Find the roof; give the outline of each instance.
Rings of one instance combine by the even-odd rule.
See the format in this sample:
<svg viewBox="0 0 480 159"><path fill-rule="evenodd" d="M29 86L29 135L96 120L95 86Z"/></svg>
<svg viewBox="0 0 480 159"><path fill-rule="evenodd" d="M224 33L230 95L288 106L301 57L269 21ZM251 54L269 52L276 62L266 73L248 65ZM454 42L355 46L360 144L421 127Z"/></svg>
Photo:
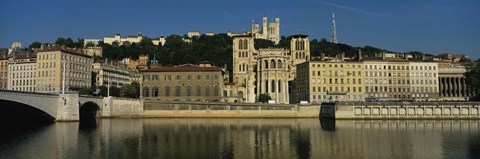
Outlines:
<svg viewBox="0 0 480 159"><path fill-rule="evenodd" d="M299 34L294 34L296 35L291 35L290 38L307 38L308 36L309 35Z"/></svg>
<svg viewBox="0 0 480 159"><path fill-rule="evenodd" d="M181 66L179 67L164 67L150 68L142 70L140 71L143 72L205 72L218 71L222 71L222 68L218 67L206 67L188 66Z"/></svg>
<svg viewBox="0 0 480 159"><path fill-rule="evenodd" d="M59 51L72 54L77 55L83 56L88 58L92 58L92 56L90 56L81 52L76 51L78 50L73 50L65 49L57 47L53 47L55 48L49 48L43 49L38 51L37 53L52 51Z"/></svg>

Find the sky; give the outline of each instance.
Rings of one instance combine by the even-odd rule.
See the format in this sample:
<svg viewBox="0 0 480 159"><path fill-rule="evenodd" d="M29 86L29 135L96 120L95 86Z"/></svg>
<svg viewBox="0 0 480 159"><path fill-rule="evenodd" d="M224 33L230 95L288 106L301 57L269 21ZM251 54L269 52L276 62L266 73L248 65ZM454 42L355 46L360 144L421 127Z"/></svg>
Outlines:
<svg viewBox="0 0 480 159"><path fill-rule="evenodd" d="M280 17L280 30L282 37L300 33L309 35L309 39L331 39L331 29L332 13L335 14L338 42L355 46L362 46L369 45L388 50L401 52L412 51L419 51L436 55L443 52L467 54L474 59L480 58L480 1L476 0L364 0L262 0L181 0L167 1L145 0L1 0L0 8L0 48L9 48L14 41L21 42L24 48L34 41L47 42L53 42L59 37L66 37L92 39L100 39L106 36L112 36L119 32L122 36L135 35L140 32L144 35L152 38L174 34L183 35L192 30L204 32L224 33L228 31L239 32L249 29L252 21L261 22L262 16L267 16L271 22L275 17Z"/></svg>

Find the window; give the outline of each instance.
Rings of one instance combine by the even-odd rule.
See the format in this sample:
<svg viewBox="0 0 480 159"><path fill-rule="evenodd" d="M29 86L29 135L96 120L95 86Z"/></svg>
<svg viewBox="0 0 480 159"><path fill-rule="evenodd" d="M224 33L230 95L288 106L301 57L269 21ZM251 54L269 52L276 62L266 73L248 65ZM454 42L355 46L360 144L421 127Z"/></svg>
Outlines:
<svg viewBox="0 0 480 159"><path fill-rule="evenodd" d="M215 97L219 96L219 90L218 86L215 86L214 89L214 96L217 96Z"/></svg>
<svg viewBox="0 0 480 159"><path fill-rule="evenodd" d="M170 96L170 88L171 87L167 86L165 88L165 96L168 96L166 97Z"/></svg>
<svg viewBox="0 0 480 159"><path fill-rule="evenodd" d="M218 80L218 75L214 75L214 79L217 80Z"/></svg>
<svg viewBox="0 0 480 159"><path fill-rule="evenodd" d="M197 80L201 80L201 75L197 75Z"/></svg>
<svg viewBox="0 0 480 159"><path fill-rule="evenodd" d="M152 96L154 97L158 97L159 96L158 91L158 87L154 87L152 90Z"/></svg>
<svg viewBox="0 0 480 159"><path fill-rule="evenodd" d="M180 86L176 86L175 89L175 96L180 96L181 92L181 90Z"/></svg>
<svg viewBox="0 0 480 159"><path fill-rule="evenodd" d="M192 94L191 93L192 89L191 86L187 86L187 96L189 96L189 98Z"/></svg>
<svg viewBox="0 0 480 159"><path fill-rule="evenodd" d="M205 78L207 80L211 79L210 78L210 75L206 75Z"/></svg>
<svg viewBox="0 0 480 159"><path fill-rule="evenodd" d="M205 96L210 96L210 89L207 85L205 88Z"/></svg>
<svg viewBox="0 0 480 159"><path fill-rule="evenodd" d="M149 97L149 88L148 87L144 87L143 90L143 96L145 97Z"/></svg>
<svg viewBox="0 0 480 159"><path fill-rule="evenodd" d="M202 87L198 86L196 88L196 96L201 96L201 88Z"/></svg>
<svg viewBox="0 0 480 159"><path fill-rule="evenodd" d="M180 75L176 75L176 80L180 80L181 79Z"/></svg>
<svg viewBox="0 0 480 159"><path fill-rule="evenodd" d="M191 80L191 75L187 75L187 80Z"/></svg>

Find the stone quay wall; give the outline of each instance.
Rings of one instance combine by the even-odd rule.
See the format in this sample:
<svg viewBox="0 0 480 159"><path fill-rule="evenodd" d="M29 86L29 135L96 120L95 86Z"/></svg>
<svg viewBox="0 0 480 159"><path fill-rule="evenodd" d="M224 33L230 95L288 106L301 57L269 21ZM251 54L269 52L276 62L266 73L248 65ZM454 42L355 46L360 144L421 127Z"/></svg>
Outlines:
<svg viewBox="0 0 480 159"><path fill-rule="evenodd" d="M247 117L270 118L319 118L320 110L320 105L308 105L286 104L275 104L253 103L232 103L210 102L191 102L169 101L152 101L144 100L144 117L194 117L217 118L242 118Z"/></svg>
<svg viewBox="0 0 480 159"><path fill-rule="evenodd" d="M340 102L336 103L322 103L320 116L325 118L344 119L480 119L480 102L411 102L413 103L405 102Z"/></svg>

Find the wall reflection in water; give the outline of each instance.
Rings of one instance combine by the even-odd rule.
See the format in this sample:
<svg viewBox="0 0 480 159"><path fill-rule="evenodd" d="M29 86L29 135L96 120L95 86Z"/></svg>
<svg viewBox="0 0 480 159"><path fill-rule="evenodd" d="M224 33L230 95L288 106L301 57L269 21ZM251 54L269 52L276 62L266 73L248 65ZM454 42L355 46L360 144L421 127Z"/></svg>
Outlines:
<svg viewBox="0 0 480 159"><path fill-rule="evenodd" d="M75 122L57 123L23 136L19 136L17 140L11 140L0 142L0 156L8 156L8 158L120 158L479 158L480 136L480 121L457 120L441 121L430 120L426 121L382 121L378 120L360 121L332 121L312 119L167 119L99 119L82 123Z"/></svg>

